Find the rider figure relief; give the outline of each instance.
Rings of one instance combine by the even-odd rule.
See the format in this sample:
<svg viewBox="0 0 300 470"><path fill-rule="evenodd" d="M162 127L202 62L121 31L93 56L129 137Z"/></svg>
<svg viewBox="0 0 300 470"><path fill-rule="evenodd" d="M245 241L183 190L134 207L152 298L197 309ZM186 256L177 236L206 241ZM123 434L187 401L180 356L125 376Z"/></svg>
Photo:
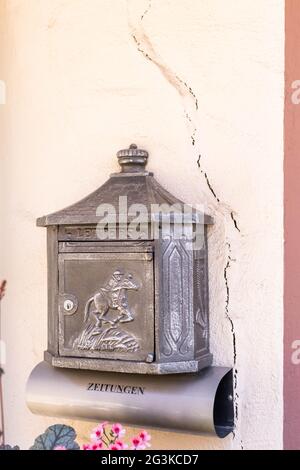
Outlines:
<svg viewBox="0 0 300 470"><path fill-rule="evenodd" d="M96 325L97 327L102 325L102 323L109 323L113 325L120 322L121 323L129 322L134 320L133 315L129 308L127 290L138 290L139 287L133 279L131 274L126 275L122 270L118 269L113 272L111 277L104 287L100 288L100 291L88 300L85 307L85 312L84 321L86 322L90 319L90 314L93 314L97 320ZM118 311L119 315L115 320L109 320L105 318L110 309ZM95 309L91 311L91 305L94 304Z"/></svg>
<svg viewBox="0 0 300 470"><path fill-rule="evenodd" d="M138 350L140 346L136 337L130 333L120 328L119 324L133 321L134 317L129 308L127 290L138 290L139 286L133 279L131 274L126 274L121 270L117 268L113 273L105 286L100 288L98 292L86 302L84 314L84 325L83 330L75 341L75 347L85 350L104 351L134 352ZM117 311L117 316L114 320L112 316L108 319L106 316L110 310ZM94 316L96 323L92 322ZM107 322L110 326L104 326Z"/></svg>
<svg viewBox="0 0 300 470"><path fill-rule="evenodd" d="M107 292L111 293L112 307L113 309L117 309L120 313L119 321L125 323L123 322L128 322L134 319L132 314L129 309L128 305L127 290L125 290L123 281L124 277L124 272L118 269L112 275L106 286L104 288ZM132 275L128 275L128 280L132 279Z"/></svg>

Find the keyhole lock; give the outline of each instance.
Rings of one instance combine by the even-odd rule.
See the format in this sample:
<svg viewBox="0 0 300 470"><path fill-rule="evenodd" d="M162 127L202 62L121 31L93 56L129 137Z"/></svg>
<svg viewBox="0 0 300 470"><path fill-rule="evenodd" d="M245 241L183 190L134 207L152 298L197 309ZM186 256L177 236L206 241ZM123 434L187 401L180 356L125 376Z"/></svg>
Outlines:
<svg viewBox="0 0 300 470"><path fill-rule="evenodd" d="M77 311L78 307L78 299L74 295L70 293L65 293L67 294L62 294L60 297L60 308L63 314L66 315L72 315Z"/></svg>
<svg viewBox="0 0 300 470"><path fill-rule="evenodd" d="M64 301L64 307L65 311L70 312L74 307L74 302L72 300L68 299Z"/></svg>

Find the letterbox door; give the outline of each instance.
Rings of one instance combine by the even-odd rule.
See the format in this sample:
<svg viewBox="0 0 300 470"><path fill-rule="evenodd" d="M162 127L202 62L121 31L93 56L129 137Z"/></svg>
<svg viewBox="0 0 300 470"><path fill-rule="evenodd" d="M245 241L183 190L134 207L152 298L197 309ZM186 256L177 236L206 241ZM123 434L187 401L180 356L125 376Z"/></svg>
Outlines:
<svg viewBox="0 0 300 470"><path fill-rule="evenodd" d="M136 253L103 252L99 253L59 253L59 352L61 356L67 356L124 360L150 362L154 361L154 332L153 257L152 253Z"/></svg>

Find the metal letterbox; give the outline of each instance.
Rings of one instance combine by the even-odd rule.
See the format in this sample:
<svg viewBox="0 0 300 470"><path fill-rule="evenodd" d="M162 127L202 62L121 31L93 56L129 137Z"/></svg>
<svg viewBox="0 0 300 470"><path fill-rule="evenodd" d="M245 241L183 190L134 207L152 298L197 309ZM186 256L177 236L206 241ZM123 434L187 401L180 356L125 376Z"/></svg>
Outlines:
<svg viewBox="0 0 300 470"><path fill-rule="evenodd" d="M145 168L149 153L133 144L127 149L119 151L117 155L122 171L112 175L105 184L81 201L63 210L38 219L37 224L48 229L48 347L44 358L53 365L59 367L146 374L167 374L195 372L211 364L212 358L209 349L209 317L207 227L213 220L201 211L188 210L184 204L165 190ZM193 241L198 233L198 244Z"/></svg>

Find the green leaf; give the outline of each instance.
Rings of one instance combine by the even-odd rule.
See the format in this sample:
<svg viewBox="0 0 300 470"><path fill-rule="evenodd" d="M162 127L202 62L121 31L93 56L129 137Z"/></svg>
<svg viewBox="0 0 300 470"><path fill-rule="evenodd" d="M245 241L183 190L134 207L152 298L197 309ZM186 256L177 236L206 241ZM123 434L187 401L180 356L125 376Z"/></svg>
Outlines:
<svg viewBox="0 0 300 470"><path fill-rule="evenodd" d="M79 450L80 448L77 442L75 442L76 436L76 432L72 427L60 424L56 424L51 426L42 434L38 436L35 440L34 445L29 450L54 450L58 446L64 446L68 450Z"/></svg>
<svg viewBox="0 0 300 470"><path fill-rule="evenodd" d="M9 445L1 445L0 448L0 450L20 450L19 446L15 446L13 447Z"/></svg>

